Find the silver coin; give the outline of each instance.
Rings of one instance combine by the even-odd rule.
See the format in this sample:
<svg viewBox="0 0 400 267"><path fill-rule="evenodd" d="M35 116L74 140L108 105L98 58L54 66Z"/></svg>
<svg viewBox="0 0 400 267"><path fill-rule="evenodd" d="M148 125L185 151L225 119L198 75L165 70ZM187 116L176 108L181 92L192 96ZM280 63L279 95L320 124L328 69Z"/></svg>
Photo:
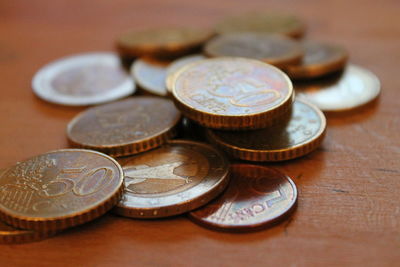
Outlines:
<svg viewBox="0 0 400 267"><path fill-rule="evenodd" d="M134 78L140 88L152 94L163 96L167 96L167 90L165 84L167 73L167 65L163 62L150 61L141 59L137 59L131 66L131 74Z"/></svg>

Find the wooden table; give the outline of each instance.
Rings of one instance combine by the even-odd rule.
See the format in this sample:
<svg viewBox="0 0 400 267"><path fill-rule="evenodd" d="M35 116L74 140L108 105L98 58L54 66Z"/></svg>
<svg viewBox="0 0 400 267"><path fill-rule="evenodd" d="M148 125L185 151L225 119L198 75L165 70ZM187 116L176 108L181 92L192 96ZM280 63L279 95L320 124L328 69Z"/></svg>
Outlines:
<svg viewBox="0 0 400 267"><path fill-rule="evenodd" d="M41 66L62 56L89 51L112 50L116 36L130 29L139 29L152 26L179 25L209 26L226 14L256 9L282 10L298 14L308 25L307 37L340 43L349 49L352 62L370 69L381 79L383 91L379 101L355 112L328 117L328 133L322 147L315 152L300 159L273 165L293 178L299 189L298 208L292 219L268 230L246 234L230 234L215 232L199 227L183 216L161 220L134 220L108 215L86 225L68 230L50 239L30 244L0 246L0 265L41 265L108 266L127 265L173 266L281 266L340 265L399 266L400 254L400 206L399 117L400 1L271 1L207 1L162 0L134 1L125 0L37 1L12 0L0 2L0 74L1 79L0 116L0 166L5 167L25 158L51 150L67 147L65 132L66 123L84 108L71 108L49 104L35 97L31 89L31 78Z"/></svg>

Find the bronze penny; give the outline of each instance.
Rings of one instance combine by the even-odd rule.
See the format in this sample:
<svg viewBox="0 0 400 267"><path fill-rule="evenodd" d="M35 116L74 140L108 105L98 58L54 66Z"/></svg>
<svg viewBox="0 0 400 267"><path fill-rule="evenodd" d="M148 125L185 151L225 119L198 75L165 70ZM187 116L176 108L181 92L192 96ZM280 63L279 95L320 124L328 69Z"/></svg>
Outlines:
<svg viewBox="0 0 400 267"><path fill-rule="evenodd" d="M205 54L210 57L228 56L235 57L243 57L257 59L281 68L288 67L286 66L300 63L303 55L303 51L299 43L287 37L278 35L272 35L264 33L237 33L233 34L227 34L218 36L206 43L204 50Z"/></svg>
<svg viewBox="0 0 400 267"><path fill-rule="evenodd" d="M222 195L203 207L189 213L189 217L195 222L201 225L215 230L230 231L247 231L258 230L277 222L282 219L294 209L297 199L297 190L295 185L289 177L277 170L262 166L245 164L233 164L231 167L231 181L227 189Z"/></svg>
<svg viewBox="0 0 400 267"><path fill-rule="evenodd" d="M18 163L8 169L0 178L0 219L8 224L18 228L37 230L41 232L48 232L63 229L84 223L99 217L113 207L119 200L123 190L123 172L119 164L109 156L95 151L75 149L66 149L49 152Z"/></svg>
<svg viewBox="0 0 400 267"><path fill-rule="evenodd" d="M226 186L228 182L228 176L229 164L225 157L212 147L208 145L191 141L175 140L161 147L151 151L134 156L117 159L123 167L125 174L125 192L121 202L113 209L116 213L124 216L136 218L155 218L171 216L187 212L203 205L218 195Z"/></svg>
<svg viewBox="0 0 400 267"><path fill-rule="evenodd" d="M301 64L289 66L285 68L285 70L290 78L297 79L307 79L319 77L330 73L338 71L344 68L347 62L348 55L345 49L337 45L329 44L318 42L308 40L301 42L304 51L304 55Z"/></svg>
<svg viewBox="0 0 400 267"><path fill-rule="evenodd" d="M175 104L186 116L204 126L212 128L240 130L262 128L268 126L290 109L293 97L293 90L291 82L285 74L275 67L257 60L242 58L221 57L221 58L206 59L188 65L179 70L173 77L173 93Z"/></svg>
<svg viewBox="0 0 400 267"><path fill-rule="evenodd" d="M288 36L297 38L301 37L304 33L305 29L305 25L297 17L290 15L286 14L282 14L267 12L253 12L245 14L238 15L226 18L219 23L216 27L216 33L221 34L243 32L253 32L272 33L283 34Z"/></svg>
<svg viewBox="0 0 400 267"><path fill-rule="evenodd" d="M321 143L325 135L326 125L326 119L322 112L316 107L306 102L300 100L296 100L293 104L291 117L288 122L281 122L267 128L251 131L239 132L207 130L207 138L231 155L236 158L253 161L278 161L287 160L299 157L311 152L317 148Z"/></svg>
<svg viewBox="0 0 400 267"><path fill-rule="evenodd" d="M108 104L91 108L79 114L68 124L67 131L68 140L72 146L77 147L89 148L103 152L113 156L118 156L134 154L152 149L164 143L176 135L176 129L181 117L180 113L175 107L172 101L159 97L141 96L131 98Z"/></svg>
<svg viewBox="0 0 400 267"><path fill-rule="evenodd" d="M142 58L144 59L137 59L132 65L131 69L131 73L139 87L144 90L152 94L163 96L167 95L166 83L167 71L167 63L162 61L150 60Z"/></svg>

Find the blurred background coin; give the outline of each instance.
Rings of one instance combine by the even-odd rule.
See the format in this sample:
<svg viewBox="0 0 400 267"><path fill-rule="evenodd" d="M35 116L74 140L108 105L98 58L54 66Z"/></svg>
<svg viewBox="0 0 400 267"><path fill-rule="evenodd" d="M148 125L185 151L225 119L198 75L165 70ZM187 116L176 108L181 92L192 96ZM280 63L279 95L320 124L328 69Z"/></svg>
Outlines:
<svg viewBox="0 0 400 267"><path fill-rule="evenodd" d="M168 63L161 61L140 58L135 61L132 65L131 70L131 74L138 85L142 89L149 93L161 96L167 96L166 82L167 72L167 67Z"/></svg>
<svg viewBox="0 0 400 267"><path fill-rule="evenodd" d="M57 60L41 68L35 75L32 81L32 87L35 94L43 100L58 104L75 106L92 105L111 101L128 96L135 92L135 84L131 77L125 71L121 65L119 58L116 54L108 52L99 52L97 53L88 53L71 56Z"/></svg>

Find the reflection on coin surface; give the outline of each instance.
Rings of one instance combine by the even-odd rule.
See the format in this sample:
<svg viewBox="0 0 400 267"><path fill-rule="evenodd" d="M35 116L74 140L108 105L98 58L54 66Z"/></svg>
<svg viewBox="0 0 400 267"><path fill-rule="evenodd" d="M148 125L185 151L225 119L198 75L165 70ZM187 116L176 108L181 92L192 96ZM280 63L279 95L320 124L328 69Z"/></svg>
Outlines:
<svg viewBox="0 0 400 267"><path fill-rule="evenodd" d="M313 78L322 76L333 72L338 71L344 68L347 62L347 53L345 49L339 46L331 44L327 44L313 41L302 41L301 44L303 48L304 52L304 56L301 64L288 66L285 70L289 77L297 79L304 78Z"/></svg>
<svg viewBox="0 0 400 267"><path fill-rule="evenodd" d="M274 33L283 34L292 37L300 37L303 35L305 27L303 23L299 19L294 16L282 14L262 12L253 12L251 13L229 17L220 22L216 27L216 32L220 34L232 33L241 32L253 32Z"/></svg>
<svg viewBox="0 0 400 267"><path fill-rule="evenodd" d="M31 242L42 240L55 234L55 232L40 232L32 230L28 230L18 229L8 225L1 221L0 222L0 244L15 244Z"/></svg>
<svg viewBox="0 0 400 267"><path fill-rule="evenodd" d="M149 150L162 144L176 135L176 126L179 122L181 116L179 111L175 107L172 101L158 97L142 96L131 98L108 104L91 108L79 114L68 124L67 131L67 136L71 146L87 148L98 150L113 156L118 156L134 154Z"/></svg>
<svg viewBox="0 0 400 267"><path fill-rule="evenodd" d="M181 68L186 65L206 58L204 56L200 54L196 54L194 55L186 56L178 59L174 61L168 66L167 70L166 87L168 92L172 93L172 89L173 85L172 82L175 71L176 72Z"/></svg>
<svg viewBox="0 0 400 267"><path fill-rule="evenodd" d="M53 231L81 224L101 216L119 201L123 188L123 172L119 164L109 156L95 151L74 149L67 149L50 152L30 158L11 167L0 177L0 216L1 220L18 228L31 229L42 231Z"/></svg>
<svg viewBox="0 0 400 267"><path fill-rule="evenodd" d="M323 80L312 83L296 85L297 92L297 96L307 100L315 105L324 111L343 111L361 106L377 98L380 92L380 81L373 73L368 70L358 66L351 64L346 67L347 68L336 83L327 83L325 84Z"/></svg>
<svg viewBox="0 0 400 267"><path fill-rule="evenodd" d="M271 124L273 120L286 113L292 104L293 90L291 82L284 73L275 67L257 60L242 58L221 57L221 58L206 59L188 65L182 68L173 76L173 92L175 103L180 110L189 118L206 127L225 129L250 129L261 128Z"/></svg>
<svg viewBox="0 0 400 267"><path fill-rule="evenodd" d="M213 33L206 29L184 28L167 28L163 29L151 29L142 31L138 31L125 34L120 37L117 42L117 47L121 54L137 57L143 56L156 57L163 57L161 58L183 55L188 53L201 46L206 41L213 36Z"/></svg>
<svg viewBox="0 0 400 267"><path fill-rule="evenodd" d="M231 181L227 189L223 194L203 207L189 213L190 218L200 225L217 230L232 231L246 231L257 230L266 226L273 224L293 210L297 200L297 190L295 185L291 179L284 174L274 169L262 166L243 164L233 164L231 167Z"/></svg>
<svg viewBox="0 0 400 267"><path fill-rule="evenodd" d="M277 161L286 160L302 156L316 149L321 143L325 135L326 125L326 119L322 112L314 106L300 100L296 100L293 104L291 119L287 122L279 123L264 129L242 132L208 130L207 135L210 141L216 144L236 158L253 161Z"/></svg>
<svg viewBox="0 0 400 267"><path fill-rule="evenodd" d="M250 33L239 33L222 35L218 36L206 43L204 50L205 54L210 57L228 56L235 57L243 57L257 59L281 68L286 67L289 65L300 63L303 55L303 51L299 43L287 37L279 35L272 35L264 33Z"/></svg>
<svg viewBox="0 0 400 267"><path fill-rule="evenodd" d="M167 95L166 82L165 84L166 76L166 70L167 66L161 62L157 62L141 59L137 59L132 65L131 69L131 73L139 86L143 89L153 94L163 96Z"/></svg>
<svg viewBox="0 0 400 267"><path fill-rule="evenodd" d="M64 58L53 62L40 69L35 75L32 81L33 90L36 95L44 100L57 104L77 106L84 105L92 105L111 101L133 94L136 88L132 79L124 70L120 64L118 56L113 53L103 52L105 53L90 53L77 55Z"/></svg>
<svg viewBox="0 0 400 267"><path fill-rule="evenodd" d="M122 158L118 159L125 173L125 192L123 197L119 204L114 208L115 212L124 216L138 218L150 218L165 217L180 214L194 209L206 203L218 195L226 186L228 182L228 176L229 166L225 157L212 147L208 145L191 141L177 140L172 141L157 149L131 157Z"/></svg>

